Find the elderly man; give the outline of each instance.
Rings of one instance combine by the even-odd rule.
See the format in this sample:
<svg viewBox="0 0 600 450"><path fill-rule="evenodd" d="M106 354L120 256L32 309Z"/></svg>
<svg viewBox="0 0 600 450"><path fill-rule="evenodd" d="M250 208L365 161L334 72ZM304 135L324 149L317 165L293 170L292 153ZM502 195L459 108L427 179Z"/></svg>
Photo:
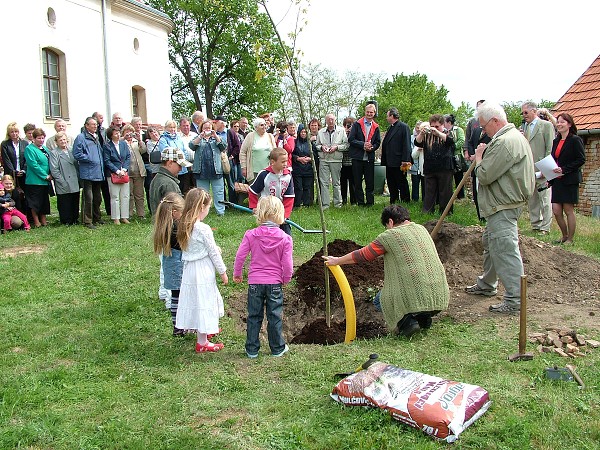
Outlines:
<svg viewBox="0 0 600 450"><path fill-rule="evenodd" d="M95 229L95 224L103 224L100 211L100 205L102 200L101 193L101 185L105 178L104 169L103 152L96 134L97 128L97 121L91 117L87 117L84 125L85 130L75 138L73 149L73 157L79 162L79 172L83 187L83 225L88 228Z"/></svg>
<svg viewBox="0 0 600 450"><path fill-rule="evenodd" d="M537 111L537 105L532 102L524 102L521 108L524 122L522 131L529 143L535 163L549 155L552 149L555 132L553 125L549 122L538 118ZM550 229L552 218L552 209L550 199L550 193L546 186L546 179L543 177L536 181L536 187L529 201L529 213L531 225L533 230L541 234L548 234Z"/></svg>
<svg viewBox="0 0 600 450"><path fill-rule="evenodd" d="M146 153L146 145L143 139L142 135L142 131L143 121L141 117L135 116L131 119L130 123L134 129L134 137L138 142L140 153Z"/></svg>
<svg viewBox="0 0 600 450"><path fill-rule="evenodd" d="M499 278L505 288L503 302L489 306L490 312L509 314L520 310L520 278L524 271L518 244L518 231L517 222L522 210L531 196L535 186L535 179L531 149L527 141L514 125L507 122L506 114L500 105L484 102L479 108L476 113L481 129L492 138L488 144L480 143L475 152L475 169L479 183L479 202L480 212L487 222L482 238L484 251L483 274L477 278L477 283L466 288L467 293L492 297L496 295Z"/></svg>
<svg viewBox="0 0 600 450"><path fill-rule="evenodd" d="M198 135L201 133L202 129L202 124L206 119L206 118L203 112L199 111L196 111L192 114L191 118L191 122L190 126L192 131Z"/></svg>
<svg viewBox="0 0 600 450"><path fill-rule="evenodd" d="M247 118L246 117L242 117L239 119L239 123L240 127L238 132L244 139L251 131L249 127L249 122Z"/></svg>
<svg viewBox="0 0 600 450"><path fill-rule="evenodd" d="M399 120L399 113L397 108L391 108L387 111L386 120L390 126L385 134L382 144L382 148L381 165L386 167L386 176L388 187L390 194L390 204L394 204L399 199L404 202L410 202L410 195L406 171L407 171L411 164L411 132L408 125Z"/></svg>
<svg viewBox="0 0 600 450"><path fill-rule="evenodd" d="M342 166L343 152L347 151L349 146L348 139L344 128L340 126L336 125L335 115L330 113L325 116L326 126L317 132L316 146L320 161L318 178L320 183L321 201L323 208L328 208L330 204L329 190L330 180L333 187L333 203L336 208L342 207L342 201L340 179Z"/></svg>
<svg viewBox="0 0 600 450"><path fill-rule="evenodd" d="M63 119L59 119L55 121L54 128L57 133L62 132L66 133L67 125ZM45 144L48 150L52 150L58 148L58 145L56 141L56 134L47 140ZM73 146L74 140L72 136L67 136L68 143L68 147L71 149Z"/></svg>
<svg viewBox="0 0 600 450"><path fill-rule="evenodd" d="M352 160L352 168L356 202L360 206L370 206L374 205L374 168L375 152L379 147L381 143L379 126L374 120L376 113L376 106L370 102L365 108L365 116L353 123L348 139L350 156ZM363 191L362 182L364 177L365 184L365 191Z"/></svg>
<svg viewBox="0 0 600 450"><path fill-rule="evenodd" d="M123 120L122 115L120 112L114 112L112 116L112 121L110 125L110 126L119 130L120 131L122 131L122 129L125 124Z"/></svg>

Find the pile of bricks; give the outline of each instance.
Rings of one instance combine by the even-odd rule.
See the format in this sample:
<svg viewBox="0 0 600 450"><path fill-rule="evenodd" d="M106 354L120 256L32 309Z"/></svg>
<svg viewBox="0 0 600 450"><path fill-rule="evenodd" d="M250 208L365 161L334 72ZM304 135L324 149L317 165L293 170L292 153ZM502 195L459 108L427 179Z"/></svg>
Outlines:
<svg viewBox="0 0 600 450"><path fill-rule="evenodd" d="M588 350L598 348L600 344L598 340L589 339L584 335L578 333L572 329L548 326L545 333L532 333L529 337L529 342L539 344L537 350L541 353L549 353L553 352L563 357L569 357L574 358L584 356Z"/></svg>

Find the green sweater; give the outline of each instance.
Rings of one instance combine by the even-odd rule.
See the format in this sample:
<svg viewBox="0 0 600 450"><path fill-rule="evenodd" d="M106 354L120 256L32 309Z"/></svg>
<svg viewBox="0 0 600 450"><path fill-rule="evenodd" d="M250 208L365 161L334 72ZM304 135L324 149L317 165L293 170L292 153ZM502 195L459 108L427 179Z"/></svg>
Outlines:
<svg viewBox="0 0 600 450"><path fill-rule="evenodd" d="M405 225L401 225L385 231L376 238L381 243L386 251L384 255L384 284L381 296L381 302L384 318L389 328L393 329L406 314L413 313L444 310L448 307L449 299L449 291L444 268L440 260L434 243L426 229L421 225L412 222Z"/></svg>

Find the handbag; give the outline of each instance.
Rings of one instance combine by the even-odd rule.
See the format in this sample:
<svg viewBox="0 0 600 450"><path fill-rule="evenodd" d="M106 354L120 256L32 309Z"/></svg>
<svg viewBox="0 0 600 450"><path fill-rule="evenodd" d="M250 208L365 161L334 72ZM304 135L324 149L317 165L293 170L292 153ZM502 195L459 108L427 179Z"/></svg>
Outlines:
<svg viewBox="0 0 600 450"><path fill-rule="evenodd" d="M221 157L222 169L223 174L229 174L231 169L228 157L226 152L222 152L220 153Z"/></svg>
<svg viewBox="0 0 600 450"><path fill-rule="evenodd" d="M120 176L115 173L111 173L111 182L114 184L125 184L129 182L129 177L128 173L124 173L126 174L122 176Z"/></svg>

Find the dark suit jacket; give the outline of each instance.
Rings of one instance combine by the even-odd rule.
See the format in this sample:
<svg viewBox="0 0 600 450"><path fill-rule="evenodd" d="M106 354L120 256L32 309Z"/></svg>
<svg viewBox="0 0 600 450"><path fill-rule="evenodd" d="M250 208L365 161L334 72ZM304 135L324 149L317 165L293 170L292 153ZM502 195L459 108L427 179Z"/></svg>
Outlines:
<svg viewBox="0 0 600 450"><path fill-rule="evenodd" d="M581 166L585 163L585 154L583 141L578 135L569 135L564 142L559 158L556 158L556 149L561 139L560 135L554 139L551 153L557 164L563 171L563 176L559 178L561 183L566 185L575 184L582 182ZM551 185L557 179L549 181Z"/></svg>
<svg viewBox="0 0 600 450"><path fill-rule="evenodd" d="M17 165L16 153L12 144L12 140L6 140L1 143L1 148L2 160L5 174L9 174L15 177L15 173ZM24 155L25 149L29 144L26 140L20 139L19 142L19 166L22 171L26 171L26 163Z"/></svg>
<svg viewBox="0 0 600 450"><path fill-rule="evenodd" d="M353 123L348 139L350 145L349 150L349 155L351 159L362 160L366 152L369 161L372 162L374 161L375 152L379 147L381 143L380 132L378 124L374 121L372 126L370 139L365 136L364 123L364 117ZM372 150L368 152L364 150L364 144L369 139L372 145Z"/></svg>
<svg viewBox="0 0 600 450"><path fill-rule="evenodd" d="M381 165L391 167L401 167L402 162L411 162L411 140L410 142L411 133L408 125L400 121L398 121L391 125L386 133L382 143Z"/></svg>

